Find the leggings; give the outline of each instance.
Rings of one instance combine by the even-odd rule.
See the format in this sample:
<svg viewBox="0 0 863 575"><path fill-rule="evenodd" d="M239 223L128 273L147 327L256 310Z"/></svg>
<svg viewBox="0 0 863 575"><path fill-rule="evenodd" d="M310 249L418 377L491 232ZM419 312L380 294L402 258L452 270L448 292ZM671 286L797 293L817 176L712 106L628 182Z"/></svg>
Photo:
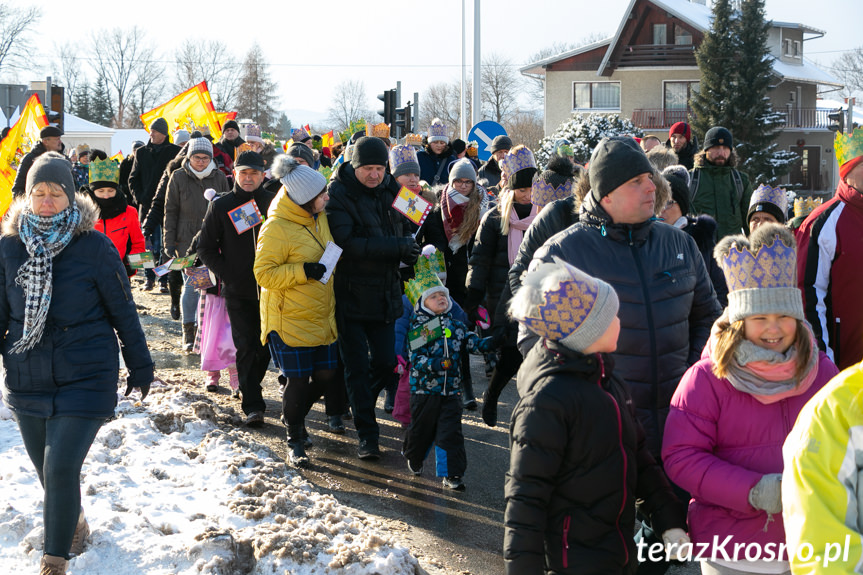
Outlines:
<svg viewBox="0 0 863 575"><path fill-rule="evenodd" d="M43 513L44 533L44 554L67 558L81 508L80 473L85 458L98 431L105 421L104 418L60 417L44 418L15 414L26 450L35 467L44 491Z"/></svg>

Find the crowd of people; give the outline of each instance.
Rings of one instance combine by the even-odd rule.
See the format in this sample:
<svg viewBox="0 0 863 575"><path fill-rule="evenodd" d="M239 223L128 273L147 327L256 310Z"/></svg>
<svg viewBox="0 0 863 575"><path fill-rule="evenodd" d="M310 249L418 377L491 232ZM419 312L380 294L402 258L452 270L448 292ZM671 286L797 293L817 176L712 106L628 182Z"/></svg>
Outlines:
<svg viewBox="0 0 863 575"><path fill-rule="evenodd" d="M251 429L267 422L262 380L272 364L278 372L288 464L300 468L311 466L306 415L323 397L330 432L345 434L345 417L353 418L359 460L381 458L378 402L404 426L403 456L408 473L420 476L434 447L434 472L446 490L463 491L468 460L461 413L479 408L469 354L480 355L488 383L480 399L484 423L497 426L500 393L515 376L519 399L512 412L503 551L507 573L663 573L674 560L700 558L704 574L851 572L863 559L863 524L858 484L863 464L857 424L862 418L863 319L852 295L863 273L859 260L863 223L863 132L837 136L840 187L827 202L790 202L786 190L750 180L738 164L732 133L720 125L707 130L700 144L688 123L674 123L664 144L659 137L605 136L586 158L575 158L571 141L558 140L546 165L539 165L531 148L504 135L495 138L484 163L437 118L424 135L392 140L385 124L354 134L342 152L316 149L316 137L301 128L280 154L256 125L227 121L217 142L206 129L173 131L161 117L122 164L83 145L66 157L60 130L49 125L21 164L0 239L0 312L5 380L3 400L12 409L45 493L42 575L66 574L66 560L84 549L88 531L77 478L90 445L115 406L121 350L127 371L126 390L146 396L156 373L135 308L130 277L143 273L142 289L170 293L170 317L182 322L184 352L201 354L202 388L217 393L222 369ZM396 205L403 194L429 206L426 218L414 219ZM844 557L833 556L831 545L848 541Z"/></svg>

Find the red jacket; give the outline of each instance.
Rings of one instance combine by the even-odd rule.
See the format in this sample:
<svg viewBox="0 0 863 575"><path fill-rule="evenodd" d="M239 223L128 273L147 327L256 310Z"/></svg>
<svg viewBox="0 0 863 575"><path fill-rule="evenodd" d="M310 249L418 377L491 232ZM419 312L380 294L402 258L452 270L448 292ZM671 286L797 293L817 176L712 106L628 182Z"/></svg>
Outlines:
<svg viewBox="0 0 863 575"><path fill-rule="evenodd" d="M145 241L138 218L138 214L135 208L127 205L126 211L118 216L110 219L97 219L95 223L96 230L105 234L111 239L124 263L126 256L146 251ZM134 271L129 275L134 275Z"/></svg>

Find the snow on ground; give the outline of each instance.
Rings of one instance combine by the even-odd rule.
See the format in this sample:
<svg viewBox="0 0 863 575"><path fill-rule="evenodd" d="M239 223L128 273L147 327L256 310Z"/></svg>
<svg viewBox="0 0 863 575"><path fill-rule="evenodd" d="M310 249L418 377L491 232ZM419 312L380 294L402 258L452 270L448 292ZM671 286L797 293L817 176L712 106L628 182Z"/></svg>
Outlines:
<svg viewBox="0 0 863 575"><path fill-rule="evenodd" d="M423 573L417 559L383 533L382 526L358 511L341 506L332 496L320 494L265 448L255 444L251 434L215 423L237 417L232 408L224 409L188 391L169 387L154 388L143 405L121 396L116 417L100 430L82 470L82 504L92 532L84 553L69 562L69 575L174 575L203 574L226 575L286 573L293 575L329 574L392 575ZM5 501L0 501L0 563L5 573L36 573L42 552L42 490L10 412L0 402L0 485Z"/></svg>

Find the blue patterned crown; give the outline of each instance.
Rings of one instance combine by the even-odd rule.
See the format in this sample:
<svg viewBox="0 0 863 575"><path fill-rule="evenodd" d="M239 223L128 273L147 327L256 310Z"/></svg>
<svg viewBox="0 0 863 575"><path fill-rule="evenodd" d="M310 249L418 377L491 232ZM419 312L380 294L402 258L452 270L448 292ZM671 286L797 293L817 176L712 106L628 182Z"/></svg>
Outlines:
<svg viewBox="0 0 863 575"><path fill-rule="evenodd" d="M418 159L416 151L411 145L396 145L389 151L390 170L394 172L396 167L406 162L418 163Z"/></svg>
<svg viewBox="0 0 863 575"><path fill-rule="evenodd" d="M301 128L292 130L291 135L291 139L295 142L299 143L305 141L311 137L305 129Z"/></svg>
<svg viewBox="0 0 863 575"><path fill-rule="evenodd" d="M438 118L434 118L429 126L427 138L428 142L441 141L448 142L449 140L447 126Z"/></svg>
<svg viewBox="0 0 863 575"><path fill-rule="evenodd" d="M117 163L110 159L96 160L90 162L89 166L89 180L91 183L102 182L110 182L115 184L119 184L119 167Z"/></svg>
<svg viewBox="0 0 863 575"><path fill-rule="evenodd" d="M531 203L541 209L550 203L556 200L565 198L572 195L572 180L568 179L561 185L555 188L543 178L539 177L532 183Z"/></svg>
<svg viewBox="0 0 863 575"><path fill-rule="evenodd" d="M537 167L533 152L527 147L520 145L510 150L500 163L501 171L506 174L505 178L502 174L502 181L508 178L517 172L524 169Z"/></svg>
<svg viewBox="0 0 863 575"><path fill-rule="evenodd" d="M796 249L793 237L784 227L778 224L759 226L748 241L744 236L727 236L716 246L717 260L724 273L729 292L746 289L791 288L797 289L796 268ZM784 234L778 230L786 230Z"/></svg>
<svg viewBox="0 0 863 575"><path fill-rule="evenodd" d="M788 210L787 190L778 187L774 188L766 184L761 184L752 194L750 202L750 208L760 203L769 203L777 206L782 214L787 214Z"/></svg>

